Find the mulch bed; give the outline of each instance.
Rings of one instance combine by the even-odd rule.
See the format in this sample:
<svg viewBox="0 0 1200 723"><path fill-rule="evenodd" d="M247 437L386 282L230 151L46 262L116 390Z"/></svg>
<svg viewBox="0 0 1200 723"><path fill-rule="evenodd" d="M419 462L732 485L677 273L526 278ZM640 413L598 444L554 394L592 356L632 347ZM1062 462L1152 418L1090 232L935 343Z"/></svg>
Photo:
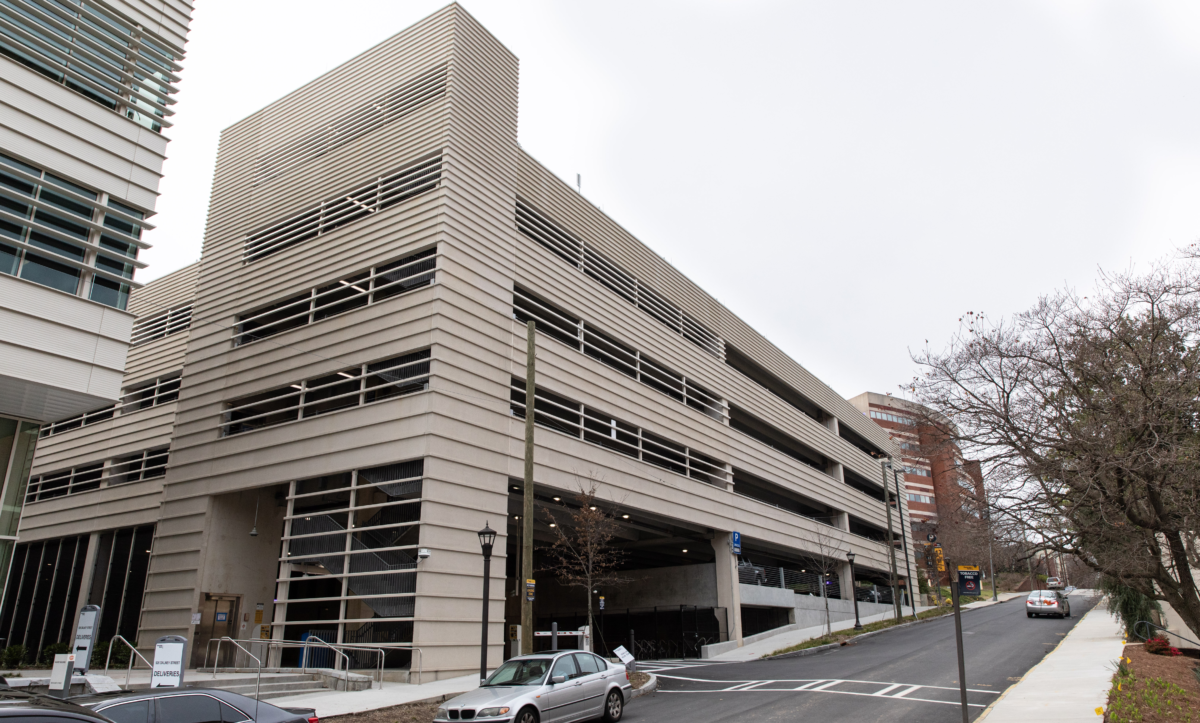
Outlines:
<svg viewBox="0 0 1200 723"><path fill-rule="evenodd" d="M644 672L634 672L630 674L630 682L633 688L638 689L642 687L648 683L650 679L650 675Z"/></svg>
<svg viewBox="0 0 1200 723"><path fill-rule="evenodd" d="M1124 656L1129 659L1127 666L1130 676L1114 675L1104 719L1105 723L1123 723L1135 721L1139 723L1169 723L1200 722L1200 681L1196 676L1197 660L1190 655L1166 656L1147 653L1141 644L1125 646Z"/></svg>

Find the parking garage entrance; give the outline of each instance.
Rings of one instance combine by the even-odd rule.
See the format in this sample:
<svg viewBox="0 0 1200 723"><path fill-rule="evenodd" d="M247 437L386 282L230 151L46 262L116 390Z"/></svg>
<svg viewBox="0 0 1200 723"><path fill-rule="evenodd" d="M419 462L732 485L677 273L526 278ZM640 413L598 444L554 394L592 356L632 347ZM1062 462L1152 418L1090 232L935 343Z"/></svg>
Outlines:
<svg viewBox="0 0 1200 723"><path fill-rule="evenodd" d="M713 532L702 527L597 500L595 504L607 513L616 531L607 546L619 552L614 574L621 582L590 588L562 583L565 576L553 569L553 556L547 552L561 534L569 538L579 534L573 519L580 506L578 494L537 485L535 490L534 551L534 577L537 581L534 614L536 630L549 630L553 622L562 630L575 630L587 624L588 595L591 599L594 625L593 650L608 657L618 645L631 650L638 659L700 657L702 646L729 640L729 611L718 605ZM523 484L515 479L509 485L506 573L506 625L519 625L524 576L520 572L522 542ZM549 637L535 638L535 650L549 649ZM576 644L566 639L559 646ZM511 648L506 647L505 657L511 656Z"/></svg>

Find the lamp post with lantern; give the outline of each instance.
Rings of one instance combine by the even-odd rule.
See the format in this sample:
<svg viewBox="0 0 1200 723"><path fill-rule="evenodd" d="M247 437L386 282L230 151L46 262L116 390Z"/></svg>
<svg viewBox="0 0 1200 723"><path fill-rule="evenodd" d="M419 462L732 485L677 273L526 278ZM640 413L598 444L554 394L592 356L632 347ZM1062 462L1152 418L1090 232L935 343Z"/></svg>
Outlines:
<svg viewBox="0 0 1200 723"><path fill-rule="evenodd" d="M490 574L491 556L497 532L491 529L486 522L485 527L478 532L479 539L483 555L484 563L483 591L482 626L481 648L480 681L486 680L487 672L488 633L490 592Z"/></svg>
<svg viewBox="0 0 1200 723"><path fill-rule="evenodd" d="M859 617L859 611L857 603L857 597L855 593L856 584L855 581L854 566L855 554L852 552L847 552L847 557L850 567L850 593L853 601L855 616L855 621L854 630L861 630L862 628Z"/></svg>

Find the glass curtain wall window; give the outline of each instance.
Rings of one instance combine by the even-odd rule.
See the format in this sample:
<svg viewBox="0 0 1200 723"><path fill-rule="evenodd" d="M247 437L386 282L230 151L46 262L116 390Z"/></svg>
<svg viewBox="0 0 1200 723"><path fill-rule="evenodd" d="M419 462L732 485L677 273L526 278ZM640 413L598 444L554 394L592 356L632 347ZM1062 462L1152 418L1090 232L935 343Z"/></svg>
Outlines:
<svg viewBox="0 0 1200 723"><path fill-rule="evenodd" d="M0 154L0 272L120 309L126 308L135 267L145 266L136 260L139 250L147 245L141 241L144 213L94 191L7 156Z"/></svg>
<svg viewBox="0 0 1200 723"><path fill-rule="evenodd" d="M381 646L387 651L385 667L406 667L411 653L398 647L411 644L416 582L416 549L419 545L423 459L291 482L289 495L277 597L283 608L283 639L302 640L313 635L327 642ZM365 653L351 667L374 667L378 660Z"/></svg>
<svg viewBox="0 0 1200 723"><path fill-rule="evenodd" d="M179 81L181 50L99 3L87 0L0 0L0 54L155 132L170 124L165 117L173 114L175 83Z"/></svg>
<svg viewBox="0 0 1200 723"><path fill-rule="evenodd" d="M38 435L39 425L35 422L4 417L0 417L0 472L2 476L3 487L0 491L0 588L8 578L8 569L15 543Z"/></svg>

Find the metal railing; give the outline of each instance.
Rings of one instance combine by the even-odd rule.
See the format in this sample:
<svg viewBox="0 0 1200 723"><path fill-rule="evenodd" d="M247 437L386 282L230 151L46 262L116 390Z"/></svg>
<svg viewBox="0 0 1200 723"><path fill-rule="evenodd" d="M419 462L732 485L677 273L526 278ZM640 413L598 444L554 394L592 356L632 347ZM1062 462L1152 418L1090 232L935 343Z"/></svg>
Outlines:
<svg viewBox="0 0 1200 723"><path fill-rule="evenodd" d="M1133 629L1134 634L1144 641L1149 639L1150 628L1153 628L1178 638L1194 645L1200 648L1200 644L1195 641L1191 640L1160 626L1144 620L1136 622ZM1147 626L1147 636L1142 635L1137 631L1143 625Z"/></svg>
<svg viewBox="0 0 1200 723"><path fill-rule="evenodd" d="M409 644L385 643L376 645L354 644L333 644L311 635L303 641L280 640L242 639L241 643L260 644L266 647L268 659L272 649L301 648L301 670L306 671L310 668L308 651L310 645L328 648L333 651L338 661L345 658L345 672L349 674L351 666L350 657L345 651L379 654L377 668L379 688L383 689L383 673L386 654L391 650L407 650L417 654L417 684L420 684L423 673L423 650ZM210 639L206 648L204 664L201 670L208 670L207 665L214 641L218 644L217 654L214 658L213 676L219 671L219 652L221 640L228 640L236 644L239 642L230 638ZM239 644L238 647L259 663L259 671L261 676L262 662ZM334 670L341 670L335 665Z"/></svg>
<svg viewBox="0 0 1200 723"><path fill-rule="evenodd" d="M839 580L835 575L825 575L823 580L821 574L798 571L776 566L770 566L742 563L738 568L739 583L743 584L788 589L798 594L805 594L821 597L822 582L825 588L825 597L837 599L842 597Z"/></svg>
<svg viewBox="0 0 1200 723"><path fill-rule="evenodd" d="M217 675L221 644L226 641L230 642L243 652L249 657L255 660L257 664L257 669L255 697L256 702L255 719L257 721L257 704L260 694L262 667L262 661L234 639L227 637L222 637L217 640L217 648L214 663L213 678L215 679Z"/></svg>
<svg viewBox="0 0 1200 723"><path fill-rule="evenodd" d="M151 671L153 671L153 665L143 656L142 656L132 644L120 635L116 635L109 643L106 659L105 670L106 677L109 671L109 664L111 660L112 650L114 644L119 641L128 647L132 652L135 655L144 662ZM130 681L130 675L134 658L130 656L127 668L127 676L125 686L128 691Z"/></svg>

